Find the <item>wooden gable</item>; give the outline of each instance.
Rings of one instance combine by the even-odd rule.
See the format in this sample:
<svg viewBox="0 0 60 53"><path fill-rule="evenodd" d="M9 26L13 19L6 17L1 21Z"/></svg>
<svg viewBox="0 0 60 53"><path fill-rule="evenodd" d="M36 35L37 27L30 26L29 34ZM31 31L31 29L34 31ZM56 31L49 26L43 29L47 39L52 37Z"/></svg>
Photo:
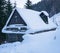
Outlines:
<svg viewBox="0 0 60 53"><path fill-rule="evenodd" d="M17 11L18 10L15 10L10 20L7 25L8 26L12 24L22 24L26 26L27 26L27 25L20 15Z"/></svg>

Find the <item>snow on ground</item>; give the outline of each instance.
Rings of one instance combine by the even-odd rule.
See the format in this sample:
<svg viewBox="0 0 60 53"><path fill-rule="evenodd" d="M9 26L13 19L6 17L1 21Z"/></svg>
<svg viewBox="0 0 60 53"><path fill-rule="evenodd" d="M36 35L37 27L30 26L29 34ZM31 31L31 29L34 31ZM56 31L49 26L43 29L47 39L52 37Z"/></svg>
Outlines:
<svg viewBox="0 0 60 53"><path fill-rule="evenodd" d="M55 14L55 15L51 17L52 20L55 24L60 25L60 13L59 13Z"/></svg>
<svg viewBox="0 0 60 53"><path fill-rule="evenodd" d="M32 35L31 34L27 34L23 36L24 40L22 43L18 42L12 43L8 43L0 45L0 53L60 53L60 34L59 36L60 32L60 26L59 26L56 31L52 31L48 32L40 33ZM55 40L55 38L56 38L56 39Z"/></svg>

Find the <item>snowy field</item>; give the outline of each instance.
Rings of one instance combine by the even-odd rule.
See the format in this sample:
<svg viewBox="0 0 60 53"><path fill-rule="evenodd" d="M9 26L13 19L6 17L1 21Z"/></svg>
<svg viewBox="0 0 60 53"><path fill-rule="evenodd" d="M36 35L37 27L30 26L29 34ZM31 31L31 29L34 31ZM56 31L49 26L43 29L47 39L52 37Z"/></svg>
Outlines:
<svg viewBox="0 0 60 53"><path fill-rule="evenodd" d="M24 35L23 39L24 37L24 40L21 44L20 42L10 43L0 45L0 53L60 53L60 26L59 26L56 31L45 32L43 33L33 34L35 35L28 34Z"/></svg>

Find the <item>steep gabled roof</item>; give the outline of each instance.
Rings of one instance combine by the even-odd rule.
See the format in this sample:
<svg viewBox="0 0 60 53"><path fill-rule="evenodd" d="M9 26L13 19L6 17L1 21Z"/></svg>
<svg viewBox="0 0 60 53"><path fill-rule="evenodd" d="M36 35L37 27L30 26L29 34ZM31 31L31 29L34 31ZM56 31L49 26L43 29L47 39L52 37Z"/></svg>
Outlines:
<svg viewBox="0 0 60 53"><path fill-rule="evenodd" d="M42 12L38 12L33 10L26 9L16 8L14 9L13 10L8 20L7 21L5 26L2 31L4 34L4 29L6 28L8 23L12 16L15 10L17 10L17 11L25 22L26 22L27 26L29 26L30 30L34 31L32 32L39 31L52 29L57 27L56 26L49 18L48 16L48 21L49 23L48 24L44 23L40 16L38 15ZM44 10L43 12L45 13ZM6 33L6 32L5 31L5 33ZM13 32L12 31L12 33L13 33Z"/></svg>

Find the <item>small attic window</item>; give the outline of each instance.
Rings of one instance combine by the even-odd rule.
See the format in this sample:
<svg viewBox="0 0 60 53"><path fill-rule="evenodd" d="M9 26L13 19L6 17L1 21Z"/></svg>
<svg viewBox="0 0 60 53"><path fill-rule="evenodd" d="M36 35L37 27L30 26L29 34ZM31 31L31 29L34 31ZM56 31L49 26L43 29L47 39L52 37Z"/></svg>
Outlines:
<svg viewBox="0 0 60 53"><path fill-rule="evenodd" d="M14 17L17 18L17 16Z"/></svg>
<svg viewBox="0 0 60 53"><path fill-rule="evenodd" d="M18 18L17 20L18 16L16 14L15 17L14 17L16 22L18 22Z"/></svg>
<svg viewBox="0 0 60 53"><path fill-rule="evenodd" d="M44 23L48 24L48 17L42 12L39 16L41 17L44 22Z"/></svg>

